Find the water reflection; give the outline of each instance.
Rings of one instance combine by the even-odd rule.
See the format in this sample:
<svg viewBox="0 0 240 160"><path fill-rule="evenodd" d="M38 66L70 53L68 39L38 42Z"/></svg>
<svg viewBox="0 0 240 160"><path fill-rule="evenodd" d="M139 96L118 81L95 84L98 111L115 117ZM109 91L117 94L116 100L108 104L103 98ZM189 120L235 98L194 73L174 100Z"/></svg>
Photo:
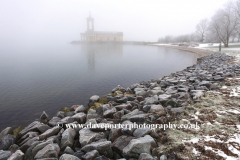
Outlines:
<svg viewBox="0 0 240 160"><path fill-rule="evenodd" d="M123 46L122 44L106 43L84 43L86 44L81 44L81 49L82 53L86 53L87 54L88 68L88 72L94 72L95 70L95 64L98 58L102 58L111 57L121 58L121 57L123 53Z"/></svg>

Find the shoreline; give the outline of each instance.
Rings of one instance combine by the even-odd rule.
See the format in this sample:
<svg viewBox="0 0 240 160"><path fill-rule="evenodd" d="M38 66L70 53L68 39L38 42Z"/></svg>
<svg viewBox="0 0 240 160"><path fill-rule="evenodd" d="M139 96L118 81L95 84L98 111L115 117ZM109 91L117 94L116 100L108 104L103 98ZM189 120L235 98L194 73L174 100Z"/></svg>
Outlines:
<svg viewBox="0 0 240 160"><path fill-rule="evenodd" d="M190 115L202 111L194 105L204 103L208 100L207 96L209 90L217 91L221 91L222 83L229 77L234 77L240 74L240 66L232 66L233 62L233 58L224 54L207 51L202 49L177 46L166 46L154 45L154 46L171 48L191 52L197 54L201 57L196 64L185 69L159 79L134 84L125 89L120 86L113 89L111 93L101 97L95 95L90 98L88 106L75 105L70 108L64 107L57 113L55 117L51 118L44 112L39 119L33 122L27 127L19 127L13 131L11 127L4 129L0 135L0 150L5 150L0 152L8 157L18 156L31 159L32 157L39 158L49 157L62 160L72 158L79 159L89 157L87 156L115 159L126 158L124 159L147 157L151 158L170 157L183 158L182 153L192 152L190 157L199 157L199 155L194 153L193 148L195 147L195 152L200 153L200 149L193 146L187 147L188 140L184 143L180 142L181 138L175 137L176 131L156 128L154 130L150 129L136 129L118 128L105 130L100 128L94 129L66 128L65 124L118 124L118 123L131 125L135 123L140 124L166 124L169 122L179 123L184 118L190 121ZM176 129L180 132L187 137L188 133L181 129ZM171 140L177 140L179 144L172 143ZM192 133L197 131L193 130L188 134L194 137ZM45 152L51 148L54 155L49 152ZM16 151L13 155L7 150ZM14 144L18 146L12 150ZM222 158L218 154L215 158ZM59 124L64 127L60 129ZM208 60L213 58L213 62Z"/></svg>
<svg viewBox="0 0 240 160"><path fill-rule="evenodd" d="M166 45L162 44L164 45L154 44L148 44L152 46L163 47L169 48L176 49L189 52L197 54L199 57L199 58L215 53L214 51L207 50L203 49L190 47L182 46Z"/></svg>

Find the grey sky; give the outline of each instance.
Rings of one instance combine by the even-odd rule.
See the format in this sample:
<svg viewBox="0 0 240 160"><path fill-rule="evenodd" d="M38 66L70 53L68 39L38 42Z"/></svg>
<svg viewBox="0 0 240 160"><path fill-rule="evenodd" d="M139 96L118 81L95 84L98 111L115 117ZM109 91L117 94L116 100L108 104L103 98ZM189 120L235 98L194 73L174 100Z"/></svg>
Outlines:
<svg viewBox="0 0 240 160"><path fill-rule="evenodd" d="M158 38L169 34L174 35L184 34L194 32L196 24L203 18L211 18L215 11L223 6L229 0L0 0L0 42L10 42L14 43L24 41L48 41L59 40L63 42L69 42L73 40L80 40L80 33L86 31L86 19L89 15L90 10L95 22L95 31L118 31L124 33L124 40L147 41L157 41Z"/></svg>

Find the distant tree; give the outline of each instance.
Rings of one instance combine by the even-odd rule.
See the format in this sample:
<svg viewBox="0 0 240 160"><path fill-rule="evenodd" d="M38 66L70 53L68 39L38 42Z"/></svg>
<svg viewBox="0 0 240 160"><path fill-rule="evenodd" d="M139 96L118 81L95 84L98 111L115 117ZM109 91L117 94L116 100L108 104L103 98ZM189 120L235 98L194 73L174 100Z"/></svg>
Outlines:
<svg viewBox="0 0 240 160"><path fill-rule="evenodd" d="M208 28L209 30L214 36L215 33L220 40L222 42L223 42L225 47L228 47L230 37L236 28L238 26L239 22L238 16L233 8L232 4L228 3L230 4L226 5L224 9L222 9L218 10L212 18Z"/></svg>
<svg viewBox="0 0 240 160"><path fill-rule="evenodd" d="M196 28L196 32L201 35L201 42L204 42L204 39L208 24L208 19L204 19L202 20L197 24Z"/></svg>

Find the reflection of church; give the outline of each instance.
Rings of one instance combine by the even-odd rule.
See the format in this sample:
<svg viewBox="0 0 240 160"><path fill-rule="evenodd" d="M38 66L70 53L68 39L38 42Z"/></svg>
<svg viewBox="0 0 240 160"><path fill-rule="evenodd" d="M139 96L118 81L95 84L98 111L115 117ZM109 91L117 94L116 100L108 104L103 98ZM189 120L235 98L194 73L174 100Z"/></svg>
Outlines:
<svg viewBox="0 0 240 160"><path fill-rule="evenodd" d="M123 32L104 32L94 31L94 19L93 19L90 14L89 18L87 18L87 31L85 33L81 33L81 41L94 42L109 42L107 41L114 42L122 42L123 40Z"/></svg>
<svg viewBox="0 0 240 160"><path fill-rule="evenodd" d="M108 59L112 57L115 59L121 58L123 53L123 45L118 43L106 43L102 44L94 43L85 43L87 44L82 44L81 47L82 53L84 53L87 55L88 61L87 60L88 67L88 71L91 72L95 71L95 65L96 61L100 61L100 59Z"/></svg>

